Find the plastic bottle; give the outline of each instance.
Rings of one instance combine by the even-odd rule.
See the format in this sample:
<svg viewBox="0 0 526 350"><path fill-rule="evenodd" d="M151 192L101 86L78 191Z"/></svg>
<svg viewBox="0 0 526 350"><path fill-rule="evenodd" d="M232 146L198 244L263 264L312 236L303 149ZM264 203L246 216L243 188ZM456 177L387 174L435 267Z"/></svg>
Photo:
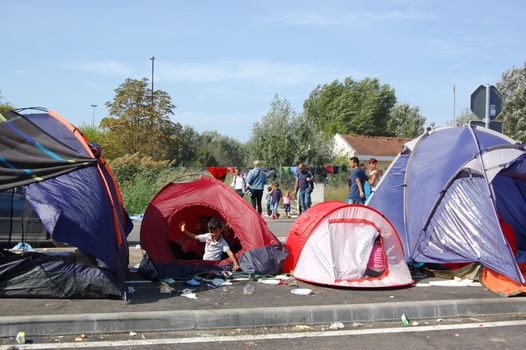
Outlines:
<svg viewBox="0 0 526 350"><path fill-rule="evenodd" d="M249 295L253 294L254 290L254 286L250 284L246 284L243 290L243 294L245 295Z"/></svg>
<svg viewBox="0 0 526 350"><path fill-rule="evenodd" d="M401 320L404 326L408 326L410 325L410 321L407 318L405 314L402 314L401 316Z"/></svg>

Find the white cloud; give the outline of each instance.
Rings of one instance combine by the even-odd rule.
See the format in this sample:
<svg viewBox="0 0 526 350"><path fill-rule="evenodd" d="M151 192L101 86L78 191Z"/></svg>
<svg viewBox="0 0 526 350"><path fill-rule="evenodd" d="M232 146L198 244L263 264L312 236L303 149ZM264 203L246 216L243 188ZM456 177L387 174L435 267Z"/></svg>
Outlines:
<svg viewBox="0 0 526 350"><path fill-rule="evenodd" d="M32 72L32 71L24 69L16 69L15 72L16 74L20 74L24 75L31 74Z"/></svg>
<svg viewBox="0 0 526 350"><path fill-rule="evenodd" d="M222 61L207 63L166 63L158 69L159 73L159 79L168 81L179 82L195 82L199 83L210 82L241 81L290 85L320 81L329 81L334 79L343 78L350 75L363 75L359 72L351 72L340 67L324 66L309 64L281 62L277 62L268 60L239 60L235 61Z"/></svg>
<svg viewBox="0 0 526 350"><path fill-rule="evenodd" d="M133 70L125 63L117 61L99 61L95 62L79 62L66 64L61 67L72 70L77 70L92 73L97 73L103 75L107 75L128 76L132 74Z"/></svg>
<svg viewBox="0 0 526 350"><path fill-rule="evenodd" d="M392 11L358 11L347 13L341 13L301 12L277 13L265 18L261 18L260 21L265 22L298 25L331 25L350 26L360 24L365 22L369 22L406 21L424 21L436 19L435 17L427 13L411 11L390 10Z"/></svg>

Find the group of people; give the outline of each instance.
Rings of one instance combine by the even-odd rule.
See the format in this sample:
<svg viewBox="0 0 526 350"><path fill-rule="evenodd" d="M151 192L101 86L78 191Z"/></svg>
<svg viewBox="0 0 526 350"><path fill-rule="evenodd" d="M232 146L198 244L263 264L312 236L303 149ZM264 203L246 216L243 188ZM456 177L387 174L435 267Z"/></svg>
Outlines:
<svg viewBox="0 0 526 350"><path fill-rule="evenodd" d="M379 171L377 168L377 161L374 157L369 160L369 171L366 175L364 168L357 157L351 157L349 160L349 164L351 168L351 172L348 178L349 193L346 199L346 202L352 204L365 204L365 202L373 192L379 181L380 175Z"/></svg>
<svg viewBox="0 0 526 350"><path fill-rule="evenodd" d="M241 169L236 166L231 186L238 195L244 197L245 192L250 196L252 207L262 214L262 202L265 186L268 181L267 175L260 166L260 160L254 161L254 168L250 170L246 176L241 173ZM312 205L311 194L314 188L314 175L306 168L305 164L301 163L298 166L298 171L296 175L295 188L298 198L300 214L306 210ZM278 207L282 199L285 209L285 215L290 218L290 208L292 196L290 191L286 191L284 196L279 187L279 183L275 183L267 187L267 191L266 195L268 215L274 219L279 218Z"/></svg>

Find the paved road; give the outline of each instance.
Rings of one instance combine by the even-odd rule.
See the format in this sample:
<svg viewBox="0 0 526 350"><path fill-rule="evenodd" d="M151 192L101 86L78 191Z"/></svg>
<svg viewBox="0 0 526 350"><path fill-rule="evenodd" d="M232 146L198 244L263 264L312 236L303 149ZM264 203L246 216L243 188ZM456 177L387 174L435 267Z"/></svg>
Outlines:
<svg viewBox="0 0 526 350"><path fill-rule="evenodd" d="M343 329L331 330L329 324L313 326L300 325L284 327L241 329L155 333L109 334L89 334L82 343L73 341L77 336L59 337L55 336L30 338L34 344L27 345L27 349L55 348L60 344L61 348L73 348L98 349L110 347L121 349L203 349L229 349L233 350L250 348L267 349L346 349L350 348L370 350L399 348L416 349L523 349L523 331L526 324L525 315L515 315L443 320L420 320L418 325L404 327L398 322L367 324L345 324ZM3 340L0 344L13 344L14 338Z"/></svg>

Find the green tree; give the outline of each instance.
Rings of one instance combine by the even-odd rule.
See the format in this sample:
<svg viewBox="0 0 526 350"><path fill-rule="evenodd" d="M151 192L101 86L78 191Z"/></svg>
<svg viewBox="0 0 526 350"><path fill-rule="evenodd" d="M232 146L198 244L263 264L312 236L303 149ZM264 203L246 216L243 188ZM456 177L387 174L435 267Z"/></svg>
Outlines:
<svg viewBox="0 0 526 350"><path fill-rule="evenodd" d="M247 146L249 155L251 160L258 159L264 160L267 164L277 166L281 164L286 165L294 164L299 161L305 162L311 164L322 164L330 159L331 155L331 143L318 129L314 120L308 118L304 115L295 113L290 104L286 99L282 100L276 95L271 104L270 109L260 122L254 123L250 139Z"/></svg>
<svg viewBox="0 0 526 350"><path fill-rule="evenodd" d="M460 114L456 119L456 124L457 126L461 126L468 125L471 120L481 120L469 109L471 108L466 107Z"/></svg>
<svg viewBox="0 0 526 350"><path fill-rule="evenodd" d="M304 103L304 110L308 119L314 120L319 129L327 136L332 136L336 133L353 133L369 135L389 135L387 125L391 108L396 104L395 90L386 84L381 85L377 78L366 78L360 81L356 81L349 77L342 82L336 80L329 84L317 86Z"/></svg>
<svg viewBox="0 0 526 350"><path fill-rule="evenodd" d="M502 80L497 83L497 87L503 95L503 112L497 117L504 122L504 130L506 134L512 138L526 143L526 61L522 67L514 67L502 74Z"/></svg>
<svg viewBox="0 0 526 350"><path fill-rule="evenodd" d="M10 110L14 109L14 106L12 105L3 98L0 90L0 112L3 111Z"/></svg>
<svg viewBox="0 0 526 350"><path fill-rule="evenodd" d="M108 132L100 128L92 126L93 125L80 125L79 129L89 140L98 144L102 145L107 143L107 136ZM103 150L104 152L104 157L105 155L105 150Z"/></svg>
<svg viewBox="0 0 526 350"><path fill-rule="evenodd" d="M152 91L148 87L148 78L143 78L142 80L128 79L116 89L113 101L106 103L110 116L103 119L100 125L107 133L106 144L104 145L111 157L117 157L127 154L139 152L155 159L169 159L174 156L173 152L180 140L181 125L170 120L174 107L171 98L167 93L161 90L155 90L152 97Z"/></svg>
<svg viewBox="0 0 526 350"><path fill-rule="evenodd" d="M396 105L391 109L388 124L388 130L392 136L408 138L415 138L424 132L424 125L427 119L420 113L419 107L410 105L406 103Z"/></svg>

